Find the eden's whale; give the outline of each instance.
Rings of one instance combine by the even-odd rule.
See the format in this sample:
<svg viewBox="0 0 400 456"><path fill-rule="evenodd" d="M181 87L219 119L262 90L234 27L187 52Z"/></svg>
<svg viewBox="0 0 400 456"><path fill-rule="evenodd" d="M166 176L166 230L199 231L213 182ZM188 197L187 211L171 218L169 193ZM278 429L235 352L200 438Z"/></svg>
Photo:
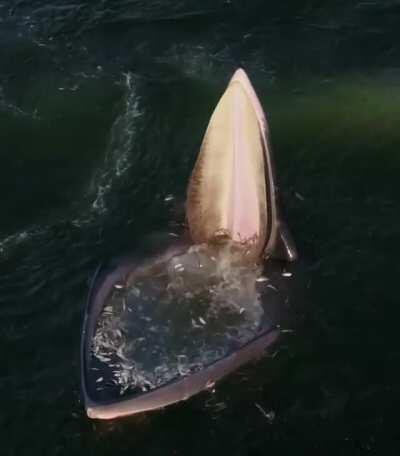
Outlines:
<svg viewBox="0 0 400 456"><path fill-rule="evenodd" d="M277 188L266 117L251 82L243 69L238 69L234 74L211 117L188 185L186 207L188 235L143 261L131 260L118 261L96 273L89 295L83 326L81 349L82 392L87 413L91 418L109 419L155 409L183 400L209 387L221 378L264 352L279 336L279 328L269 310L271 305L268 296L261 307L257 284L267 279L259 276L260 265L272 263L276 259L292 262L297 258L296 248L279 209ZM230 316L229 324L219 325L226 315ZM129 318L130 323L120 325L122 317ZM124 338L128 326L135 329ZM211 311L203 303L211 301Z"/></svg>

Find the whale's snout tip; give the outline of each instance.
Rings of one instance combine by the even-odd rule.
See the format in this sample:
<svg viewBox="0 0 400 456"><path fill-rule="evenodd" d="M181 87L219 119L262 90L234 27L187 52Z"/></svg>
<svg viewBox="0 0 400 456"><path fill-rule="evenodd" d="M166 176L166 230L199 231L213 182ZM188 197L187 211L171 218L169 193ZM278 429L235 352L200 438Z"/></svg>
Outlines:
<svg viewBox="0 0 400 456"><path fill-rule="evenodd" d="M242 67L238 67L235 71L231 79L231 82L237 81L242 83L247 84L250 82L246 72L245 71Z"/></svg>

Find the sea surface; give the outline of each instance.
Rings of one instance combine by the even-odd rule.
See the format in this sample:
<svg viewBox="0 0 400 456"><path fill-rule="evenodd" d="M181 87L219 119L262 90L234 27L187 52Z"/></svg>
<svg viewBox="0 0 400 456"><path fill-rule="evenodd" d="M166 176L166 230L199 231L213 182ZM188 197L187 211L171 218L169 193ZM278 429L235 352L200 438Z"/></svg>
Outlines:
<svg viewBox="0 0 400 456"><path fill-rule="evenodd" d="M51 0L0 0L0 455L183 455L396 455L400 454L399 429L400 383L399 305L400 205L400 4L398 0L365 1L121 0L83 1ZM149 234L173 230L180 219L187 183L209 118L232 73L240 65L246 69L268 115L283 207L301 256L297 271L303 284L291 298L296 309L296 331L286 335L272 355L239 371L209 391L162 411L110 422L89 421L84 411L79 390L79 347L83 312L90 281L98 264L137 248Z"/></svg>

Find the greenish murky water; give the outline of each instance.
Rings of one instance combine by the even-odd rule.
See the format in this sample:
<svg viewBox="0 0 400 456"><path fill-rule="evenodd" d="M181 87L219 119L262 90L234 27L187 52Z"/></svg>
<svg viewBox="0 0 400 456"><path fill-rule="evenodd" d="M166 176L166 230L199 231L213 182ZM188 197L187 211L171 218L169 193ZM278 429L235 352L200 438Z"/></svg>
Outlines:
<svg viewBox="0 0 400 456"><path fill-rule="evenodd" d="M206 454L263 455L269 452L285 454L399 454L397 404L400 400L400 350L398 340L399 303L397 287L400 234L399 196L400 152L400 2L275 2L267 6L262 1L102 1L77 3L21 0L13 2L0 1L0 185L2 209L0 220L0 413L1 455L133 454L170 455ZM83 311L90 279L99 262L138 247L149 233L173 230L180 201L184 200L186 184L212 110L238 62L244 65L268 114L285 213L302 257L297 270L305 285L292 298L299 329L287 335L272 358L267 358L234 374L211 391L163 411L108 423L88 421L79 398L79 344Z"/></svg>

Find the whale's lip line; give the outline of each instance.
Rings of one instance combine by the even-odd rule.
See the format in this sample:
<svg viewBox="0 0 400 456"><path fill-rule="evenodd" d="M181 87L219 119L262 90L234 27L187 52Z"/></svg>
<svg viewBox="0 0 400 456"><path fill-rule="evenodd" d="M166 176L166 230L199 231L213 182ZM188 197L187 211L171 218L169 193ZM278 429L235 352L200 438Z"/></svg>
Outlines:
<svg viewBox="0 0 400 456"><path fill-rule="evenodd" d="M235 80L229 84L230 88L234 83L240 89L233 91L232 99L233 107L233 123L234 127L233 132L234 137L233 142L232 183L232 190L229 204L230 208L230 218L231 236L234 241L238 242L250 240L255 237L258 238L261 233L259 208L257 196L257 191L249 184L252 180L248 161L246 157L250 152L244 139L243 122L243 109L245 102L243 97L250 101L251 107L256 114L252 103L243 85Z"/></svg>
<svg viewBox="0 0 400 456"><path fill-rule="evenodd" d="M264 248L270 248L275 244L277 232L276 234L279 223L279 215L276 200L275 173L273 159L271 156L270 146L268 138L269 130L267 119L263 108L252 84L247 74L243 68L238 68L233 75L229 83L239 83L245 91L251 102L256 114L260 128L261 138L264 148L265 171L266 185L266 195L268 214L266 238Z"/></svg>
<svg viewBox="0 0 400 456"><path fill-rule="evenodd" d="M265 188L265 197L267 204L267 225L266 227L264 249L275 242L275 238L274 231L276 227L278 213L276 205L276 200L274 168L270 154L270 147L268 139L269 131L265 113L263 108L252 84L247 74L243 68L238 68L234 73L229 82L228 87L235 83L239 84L246 94L253 108L256 115L260 131L260 138L263 145L264 153L264 157L265 179L266 183Z"/></svg>

